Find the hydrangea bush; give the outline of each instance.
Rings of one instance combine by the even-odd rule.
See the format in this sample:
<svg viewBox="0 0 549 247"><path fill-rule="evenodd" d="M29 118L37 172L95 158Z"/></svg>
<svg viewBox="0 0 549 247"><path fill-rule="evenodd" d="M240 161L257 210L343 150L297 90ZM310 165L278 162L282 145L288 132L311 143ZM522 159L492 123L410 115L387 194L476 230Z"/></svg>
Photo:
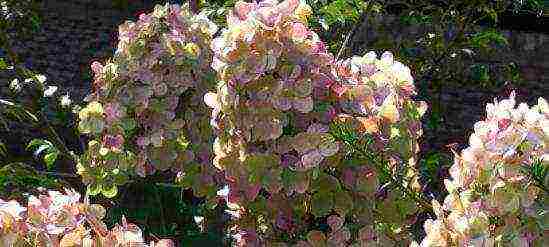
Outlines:
<svg viewBox="0 0 549 247"><path fill-rule="evenodd" d="M535 166L547 167L549 163L549 105L545 99L539 97L538 104L532 107L522 102L516 107L514 91L508 99L486 105L486 119L475 123L474 132L470 137L468 147L455 157L454 163L450 170L451 179L445 180L445 186L449 193L442 205L434 200L433 205L437 218L425 222L426 238L421 242L421 246L541 246L548 241L547 208L546 191L542 190L525 171L531 170Z"/></svg>
<svg viewBox="0 0 549 247"><path fill-rule="evenodd" d="M85 153L79 157L78 172L88 186L88 194L114 197L118 187L136 176L144 177L158 171L177 171L177 181L198 196L213 199L222 184L227 185L223 193L231 213L230 233L238 246L398 246L415 245L413 226L422 212L433 211L439 218L425 222L426 237L421 246L489 246L497 244L539 244L546 238L546 212L541 190L523 170L530 167L545 167L549 159L546 146L549 124L547 103L542 99L533 109L523 104L514 109L514 98L487 106L488 120L477 123L468 148L456 160L446 184L449 195L442 206L425 198L418 180L418 142L422 134L421 119L427 108L426 103L415 100L414 80L408 67L395 60L389 51L378 56L374 51L337 62L308 24L311 7L299 0L248 2L238 1L227 17L227 25L216 38L217 27L202 14L190 14L188 6L158 5L152 13L140 15L138 22L128 22L120 26L117 51L107 63L92 62L94 74L93 91L86 106L79 112L79 130L91 137ZM116 246L116 242L126 233L143 243L138 227L124 223L109 232L100 222L104 209L81 203L73 191L63 195L51 191L49 201L64 201L63 214L47 209L53 203L32 199L27 209L14 202L0 202L2 241L57 241L63 246ZM20 213L37 211L34 205L45 208L40 219ZM93 231L83 229L81 222L87 222ZM167 241L153 245L171 244Z"/></svg>
<svg viewBox="0 0 549 247"><path fill-rule="evenodd" d="M426 108L424 103L414 102L411 98L415 93L410 70L400 63L394 61L390 53L385 53L380 60L374 52L336 63L316 34L307 28L307 18L311 8L301 1L267 1L258 3L237 2L227 19L228 26L212 45L215 54L212 65L218 73L219 82L217 92L205 95L205 101L213 110L211 123L217 130L218 135L214 144L214 165L225 171L229 187L227 199L236 216L235 236L241 246L256 246L295 243L306 246L321 238L328 245L341 245L382 241L376 234L380 227L374 227L379 214L394 218L386 222L398 225L414 214L415 198L402 197L417 187L415 161L418 149L417 140L421 135L420 119ZM370 161L382 166L394 182L404 180L398 177L404 175L406 183L381 200L387 208L374 208L376 191L381 186L377 168L364 157L351 158L353 146L335 139L331 126L338 126L339 122L351 123L352 131L371 137L371 149L365 148L376 158ZM326 233L316 230L310 231L314 224L328 220L339 222ZM396 239L399 231L390 229L391 237Z"/></svg>
<svg viewBox="0 0 549 247"><path fill-rule="evenodd" d="M65 192L51 191L38 196L30 196L26 208L15 201L5 201L0 198L0 246L22 246L87 247L114 246L119 247L141 246L160 247L172 247L176 245L170 240L162 240L146 243L139 228L123 219L121 225L117 225L109 230L101 220L105 216L106 210L98 204L89 204L81 201L80 194L67 188Z"/></svg>
<svg viewBox="0 0 549 247"><path fill-rule="evenodd" d="M157 5L152 13L141 14L137 22L126 22L119 27L119 43L114 57L103 64L94 61L91 66L94 73L93 92L88 98L89 104L79 112L80 131L92 136L85 154L81 156L78 166L78 172L89 187L89 192L93 195L101 192L106 196L116 196L116 186L126 182L131 176L138 175L143 177L158 171L171 170L178 173L178 181L187 187L192 187L199 196L215 195L216 187L215 169L210 164L212 133L209 124L209 110L202 101L203 95L207 90L215 87L214 74L211 69L212 53L209 46L217 27L203 15L192 14L187 6L169 5Z"/></svg>

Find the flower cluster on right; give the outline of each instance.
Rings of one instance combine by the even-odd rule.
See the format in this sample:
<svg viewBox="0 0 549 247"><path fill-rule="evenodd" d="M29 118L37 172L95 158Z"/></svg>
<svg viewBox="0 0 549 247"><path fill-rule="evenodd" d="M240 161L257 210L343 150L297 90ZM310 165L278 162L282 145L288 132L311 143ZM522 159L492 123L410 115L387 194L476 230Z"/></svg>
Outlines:
<svg viewBox="0 0 549 247"><path fill-rule="evenodd" d="M469 146L456 156L454 163L450 170L451 179L444 181L449 194L442 205L434 201L433 206L438 219L427 220L424 227L427 234L420 246L541 246L548 241L547 226L547 209L546 192L536 186L524 171L536 165L548 166L549 160L549 105L545 99L539 98L537 105L530 107L523 102L516 107L515 96L513 92L508 99L488 104L486 108L486 119L475 123L474 131L469 140Z"/></svg>

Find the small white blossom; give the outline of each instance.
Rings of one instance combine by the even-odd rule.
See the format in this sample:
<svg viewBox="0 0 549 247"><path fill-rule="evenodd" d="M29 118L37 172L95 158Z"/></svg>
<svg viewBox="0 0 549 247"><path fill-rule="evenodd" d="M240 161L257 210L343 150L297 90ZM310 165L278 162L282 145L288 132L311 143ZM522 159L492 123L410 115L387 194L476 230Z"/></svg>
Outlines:
<svg viewBox="0 0 549 247"><path fill-rule="evenodd" d="M66 107L70 106L72 102L72 100L71 100L69 95L67 94L62 96L61 95L60 102L61 106Z"/></svg>
<svg viewBox="0 0 549 247"><path fill-rule="evenodd" d="M201 231L204 231L205 229L204 221L204 217L200 216L195 216L193 217L195 222L199 227Z"/></svg>
<svg viewBox="0 0 549 247"><path fill-rule="evenodd" d="M56 86L48 86L44 92L44 97L50 97L57 91L58 87Z"/></svg>
<svg viewBox="0 0 549 247"><path fill-rule="evenodd" d="M37 75L36 77L40 83L44 83L46 80L47 79L46 76L45 76L41 74Z"/></svg>
<svg viewBox="0 0 549 247"><path fill-rule="evenodd" d="M18 79L16 78L14 79L13 79L9 85L9 88L16 93L18 93L21 89L21 85Z"/></svg>

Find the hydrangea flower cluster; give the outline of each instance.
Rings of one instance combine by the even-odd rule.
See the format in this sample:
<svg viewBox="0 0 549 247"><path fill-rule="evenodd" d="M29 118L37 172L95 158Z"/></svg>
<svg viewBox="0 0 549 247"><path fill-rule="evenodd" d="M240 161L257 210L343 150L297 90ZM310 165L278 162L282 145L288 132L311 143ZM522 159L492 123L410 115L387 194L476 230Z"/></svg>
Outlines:
<svg viewBox="0 0 549 247"><path fill-rule="evenodd" d="M67 189L63 193L56 191L50 191L37 197L30 195L27 207L24 207L15 201L5 201L0 198L0 246L48 246L71 247L86 247L109 246L128 247L132 246L169 247L175 246L171 240L162 240L146 245L140 229L135 225L127 223L124 218L121 225L117 225L109 231L101 220L105 215L105 209L99 205L80 202L80 195L75 191Z"/></svg>
<svg viewBox="0 0 549 247"><path fill-rule="evenodd" d="M418 141L422 134L421 119L428 106L423 102L412 100L416 93L413 79L409 68L394 59L390 52L385 52L379 58L375 52L371 51L360 57L357 56L336 62L333 67L333 72L337 80L332 87L335 117L333 123L347 125L357 134L359 148L366 148L372 154L361 154L359 158L346 156L344 151L338 154L338 160L332 168L341 184L350 196L346 197L339 196L340 200L349 200L346 215L354 216L347 222L355 227L361 229L356 237L346 242L361 245L375 244L392 245L411 242L411 235L404 229L412 223L418 210L417 203L410 193L420 193L416 163L419 148ZM400 187L381 182L402 183ZM387 176L394 177L393 181L387 181Z"/></svg>
<svg viewBox="0 0 549 247"><path fill-rule="evenodd" d="M220 81L216 92L205 95L204 101L213 109L211 123L216 129L218 134L214 146L214 165L225 171L229 185L228 202L239 209L240 218L237 223L242 240L248 245L255 242L265 244L265 236L272 236L285 232L294 232L306 226L301 223L308 211L296 212L296 208L302 207L304 201L309 200L306 194L313 171L327 165L339 149L339 145L328 132L329 119L325 117L326 110L321 109L321 97L327 97L328 89L334 81L331 71L333 58L317 35L307 27L307 18L311 11L310 7L302 1L296 0L280 1L264 1L256 3L237 2L227 18L228 27L211 43L215 54L212 65L217 72ZM333 202L334 193L330 192L327 200ZM251 209L257 204L264 204L261 209ZM259 227L257 222L261 220L266 228Z"/></svg>
<svg viewBox="0 0 549 247"><path fill-rule="evenodd" d="M421 246L542 246L547 240L547 205L542 190L533 183L525 171L536 165L549 166L549 105L545 99L539 97L538 104L532 107L522 102L516 107L515 96L513 92L508 99L487 104L486 108L487 118L474 124L474 132L470 137L468 147L455 157L454 163L450 170L451 180L445 180L445 186L449 193L442 206L437 201L433 202L437 219L425 221L426 238L421 242Z"/></svg>
<svg viewBox="0 0 549 247"><path fill-rule="evenodd" d="M128 177L136 174L142 176L170 169L177 171L180 182L203 193L215 194L213 183L215 172L210 160L213 135L209 122L209 109L202 101L204 93L211 88L215 88L215 74L211 68L212 53L209 47L217 27L202 14L194 15L187 6L171 5L157 5L152 13L141 14L137 22L128 21L119 27L119 43L114 57L104 64L93 62L91 66L94 73L93 92L88 98L90 102L79 114L81 132L93 135L86 152L81 158L78 169L85 183L90 184L93 192L109 195L117 185L124 183Z"/></svg>
<svg viewBox="0 0 549 247"><path fill-rule="evenodd" d="M411 99L415 92L409 69L393 59L391 54L385 53L380 60L372 53L336 64L314 32L307 28L307 17L311 8L302 1L288 0L283 2L267 1L256 3L238 2L228 17L228 28L211 44L215 54L212 65L217 72L220 80L216 93L205 94L204 101L213 109L211 123L216 129L218 135L214 144L214 165L224 171L229 185L227 199L237 218L234 237L244 246L281 245L296 241L307 234L309 223L328 216L342 220L348 216L353 216L353 224L359 223L364 230L360 238L352 239L344 228L334 226L332 230L341 246L351 243L378 242L384 237L373 230L372 203L379 185L378 175L373 168L361 163L347 161L345 155L348 150L331 135L329 125L336 120L345 119L357 124L354 130L365 131L376 138L375 150L384 153L388 149L387 158L396 174L397 164L405 163L407 168L413 167L417 150L417 140L421 135L420 118L425 111L425 104ZM394 218L393 214L403 215L402 209L413 208L414 202L399 199L400 194L393 193L382 202L387 206L386 214ZM394 223L400 223L405 217L397 217ZM309 236L319 237L316 231Z"/></svg>
<svg viewBox="0 0 549 247"><path fill-rule="evenodd" d="M339 103L343 113L338 116L340 120L352 122L358 130L372 136L375 141L370 148L384 155L389 160L392 172L398 172L398 164L407 163L412 169L416 162L416 155L419 151L418 139L422 136L421 118L427 109L426 103L421 101L415 101L411 98L416 95L414 81L409 68L401 63L394 60L392 53L384 52L379 59L376 53L372 51L361 57L357 56L338 62L335 68L335 73L340 82L335 88L336 93L340 96Z"/></svg>

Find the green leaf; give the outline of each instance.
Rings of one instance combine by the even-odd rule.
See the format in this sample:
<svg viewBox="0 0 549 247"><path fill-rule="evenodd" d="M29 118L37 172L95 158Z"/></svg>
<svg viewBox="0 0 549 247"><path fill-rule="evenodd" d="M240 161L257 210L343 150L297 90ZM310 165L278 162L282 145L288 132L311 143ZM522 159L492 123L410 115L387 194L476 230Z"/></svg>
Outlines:
<svg viewBox="0 0 549 247"><path fill-rule="evenodd" d="M483 64L477 64L471 67L473 80L480 82L488 82L490 79L489 70L487 66Z"/></svg>
<svg viewBox="0 0 549 247"><path fill-rule="evenodd" d="M31 23L31 25L33 32L35 32L39 30L40 26L40 20L39 16L35 13L31 14L29 19Z"/></svg>
<svg viewBox="0 0 549 247"><path fill-rule="evenodd" d="M181 151L187 150L188 146L189 148L190 143L186 136L183 134L181 134L177 139L177 144L178 144Z"/></svg>
<svg viewBox="0 0 549 247"><path fill-rule="evenodd" d="M0 142L0 157L6 157L7 155L7 149L4 143Z"/></svg>
<svg viewBox="0 0 549 247"><path fill-rule="evenodd" d="M54 164L57 159L59 153L58 151L54 151L49 153L44 156L44 160L48 169L53 169L53 166Z"/></svg>
<svg viewBox="0 0 549 247"><path fill-rule="evenodd" d="M280 161L278 157L272 155L258 154L247 157L245 161L244 160L245 165L248 169L249 173L248 181L251 183L261 183L263 178L268 170L274 167L278 167Z"/></svg>
<svg viewBox="0 0 549 247"><path fill-rule="evenodd" d="M112 185L105 187L105 186L101 189L101 193L106 197L108 198L112 198L116 196L118 192L117 185L113 183Z"/></svg>
<svg viewBox="0 0 549 247"><path fill-rule="evenodd" d="M473 47L480 49L484 49L488 48L491 43L493 42L499 45L503 45L507 46L508 42L504 35L496 30L492 29L488 29L475 34L471 39L470 42Z"/></svg>
<svg viewBox="0 0 549 247"><path fill-rule="evenodd" d="M2 58L0 58L0 70L6 70L8 66L4 59Z"/></svg>
<svg viewBox="0 0 549 247"><path fill-rule="evenodd" d="M314 193L311 203L311 213L317 217L322 217L330 213L330 212L334 205L333 194L331 193L324 192Z"/></svg>
<svg viewBox="0 0 549 247"><path fill-rule="evenodd" d="M99 183L92 183L87 186L87 193L91 196L95 196L102 192L102 185Z"/></svg>
<svg viewBox="0 0 549 247"><path fill-rule="evenodd" d="M328 2L328 4L324 6L319 6L320 8L319 14L322 16L323 25L322 23L323 28L327 28L323 26L330 26L337 23L339 24L343 24L351 22L355 22L359 20L361 13L365 10L366 6L364 1L352 0L336 0L334 1Z"/></svg>
<svg viewBox="0 0 549 247"><path fill-rule="evenodd" d="M547 193L549 193L549 163L545 162L541 159L536 159L531 165L523 167L524 171L523 172L529 176L535 184L535 185L543 190Z"/></svg>
<svg viewBox="0 0 549 247"><path fill-rule="evenodd" d="M25 121L29 120L34 122L38 122L38 118L32 113L26 110L25 109L22 105L8 101L0 99L0 105L3 105L3 110L1 107L0 110L0 114L5 114L6 116L10 116L18 120L19 121Z"/></svg>
<svg viewBox="0 0 549 247"><path fill-rule="evenodd" d="M320 171L319 167L314 167L316 168L313 168L312 172L312 176L313 180L315 180L319 177Z"/></svg>
<svg viewBox="0 0 549 247"><path fill-rule="evenodd" d="M37 156L41 154L39 153L45 152L47 152L46 153L43 158L44 162L45 162L48 169L52 168L60 153L60 152L50 141L41 139L33 139L27 146L27 150L32 151L34 151L34 155Z"/></svg>
<svg viewBox="0 0 549 247"><path fill-rule="evenodd" d="M328 174L324 173L320 173L320 174L317 180L315 180L313 184L313 188L320 193L328 193L333 191L337 191L341 189L341 187L337 179L334 177Z"/></svg>
<svg viewBox="0 0 549 247"><path fill-rule="evenodd" d="M443 122L442 114L438 108L432 108L431 113L427 121L427 128L430 130L434 130L438 128Z"/></svg>
<svg viewBox="0 0 549 247"><path fill-rule="evenodd" d="M352 210L353 210L353 199L349 193L345 191L341 191L336 193L334 197L335 199L335 209L339 214L343 216L347 214Z"/></svg>
<svg viewBox="0 0 549 247"><path fill-rule="evenodd" d="M121 123L123 130L129 133L130 132L136 127L136 121L134 119L130 118L124 118Z"/></svg>
<svg viewBox="0 0 549 247"><path fill-rule="evenodd" d="M33 139L27 146L27 150L31 151L35 149L40 147L41 146L52 147L53 145L52 143L46 140L40 139Z"/></svg>

